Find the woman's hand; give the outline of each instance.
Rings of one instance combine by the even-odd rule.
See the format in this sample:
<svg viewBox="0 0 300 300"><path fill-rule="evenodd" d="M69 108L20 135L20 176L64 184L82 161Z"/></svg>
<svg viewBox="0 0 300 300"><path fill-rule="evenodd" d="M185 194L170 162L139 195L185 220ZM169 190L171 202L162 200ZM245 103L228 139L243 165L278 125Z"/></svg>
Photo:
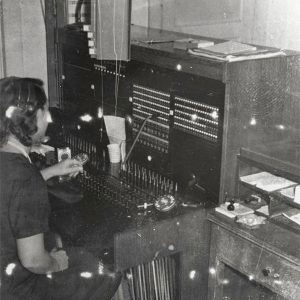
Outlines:
<svg viewBox="0 0 300 300"><path fill-rule="evenodd" d="M47 274L62 271L68 268L69 264L68 254L63 250L59 250L55 248L49 253L49 252L45 250L44 239L44 233L40 233L35 235L15 240L17 244L18 255L22 265L27 269L32 272L38 274Z"/></svg>
<svg viewBox="0 0 300 300"><path fill-rule="evenodd" d="M74 159L65 159L58 163L42 170L41 171L42 177L43 175L44 180L48 180L53 177L57 176L68 175L72 177L75 177L79 172L83 172L83 168L81 163L78 160Z"/></svg>
<svg viewBox="0 0 300 300"><path fill-rule="evenodd" d="M83 168L81 163L78 160L74 159L66 159L52 166L53 167L55 171L55 175L53 176L69 175L73 177L75 177L79 172L83 172Z"/></svg>
<svg viewBox="0 0 300 300"><path fill-rule="evenodd" d="M62 271L68 269L69 263L69 259L65 251L63 250L58 250L55 248L50 252L50 256L56 261L57 265L57 271Z"/></svg>

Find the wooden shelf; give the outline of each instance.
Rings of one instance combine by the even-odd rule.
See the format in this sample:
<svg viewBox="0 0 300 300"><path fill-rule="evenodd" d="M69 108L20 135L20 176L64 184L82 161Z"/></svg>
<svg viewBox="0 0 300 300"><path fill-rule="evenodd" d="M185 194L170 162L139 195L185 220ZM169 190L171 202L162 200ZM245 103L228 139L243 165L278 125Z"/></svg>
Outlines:
<svg viewBox="0 0 300 300"><path fill-rule="evenodd" d="M240 154L238 156L238 161L244 165L242 173L249 172L251 174L253 170L250 172L251 169L255 168L263 172L268 172L274 175L293 181L290 186L271 191L267 191L267 190L240 179L241 173L241 164L239 164L239 168L237 182L238 186L246 189L265 197L266 202L268 203L270 216L269 217L270 222L272 222L294 231L299 234L300 226L288 220L280 214L292 207L300 210L300 204L295 202L290 198L282 194L281 191L300 184L300 164L294 162L297 157L288 157L285 152L278 151L278 145L273 145L263 152L258 149L252 150L245 148L241 148ZM238 198L241 194L240 188L237 189ZM278 155L272 155L272 151ZM280 154L283 153L281 158ZM287 152L289 151L287 147Z"/></svg>
<svg viewBox="0 0 300 300"><path fill-rule="evenodd" d="M263 170L268 171L276 175L280 175L294 181L300 182L300 164L295 164L294 162L283 160L279 158L262 153L252 150L244 148L241 148L240 152L239 159L247 161L251 161L251 165L262 169Z"/></svg>

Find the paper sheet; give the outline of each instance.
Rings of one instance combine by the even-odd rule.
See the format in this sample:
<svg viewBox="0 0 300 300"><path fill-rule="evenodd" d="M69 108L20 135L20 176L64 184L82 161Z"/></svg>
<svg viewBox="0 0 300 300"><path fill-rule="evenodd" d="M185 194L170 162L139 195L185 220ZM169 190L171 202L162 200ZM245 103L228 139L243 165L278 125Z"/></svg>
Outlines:
<svg viewBox="0 0 300 300"><path fill-rule="evenodd" d="M123 161L126 155L126 136L125 123L125 119L121 117L106 115L105 117L104 115L104 120L110 144L112 144L116 143L120 145L121 149L121 160Z"/></svg>

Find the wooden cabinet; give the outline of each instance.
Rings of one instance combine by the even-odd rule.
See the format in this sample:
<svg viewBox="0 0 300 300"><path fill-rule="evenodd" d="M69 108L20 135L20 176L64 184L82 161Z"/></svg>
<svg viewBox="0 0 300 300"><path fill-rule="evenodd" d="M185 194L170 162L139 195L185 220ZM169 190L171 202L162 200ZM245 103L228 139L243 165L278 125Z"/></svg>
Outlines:
<svg viewBox="0 0 300 300"><path fill-rule="evenodd" d="M148 276L141 276L144 272L148 272L148 266L155 268L157 263L161 265L155 273L159 278L157 284L168 288L168 284L164 286L164 280L169 281L170 285L174 284L176 295L169 300L186 300L207 299L207 290L209 247L209 231L210 225L206 219L206 210L199 209L181 216L177 216L157 222L148 224L123 231L115 235L114 241L115 247L115 263L116 269L122 271L126 270L134 274L136 270L136 278L132 277L127 281L137 287L141 287L147 295L139 297L137 295L129 299L169 299L169 292L156 298L148 292L152 273ZM172 272L168 263L169 258L174 258L177 264ZM163 277L166 271L167 276ZM144 283L144 278L148 279ZM133 283L129 282L133 279Z"/></svg>
<svg viewBox="0 0 300 300"><path fill-rule="evenodd" d="M228 218L215 213L210 214L208 218L212 224L210 256L209 285L208 299L226 299L230 300L249 299L279 299L300 300L300 244L299 235L288 230L270 223L263 225L258 229L247 229Z"/></svg>

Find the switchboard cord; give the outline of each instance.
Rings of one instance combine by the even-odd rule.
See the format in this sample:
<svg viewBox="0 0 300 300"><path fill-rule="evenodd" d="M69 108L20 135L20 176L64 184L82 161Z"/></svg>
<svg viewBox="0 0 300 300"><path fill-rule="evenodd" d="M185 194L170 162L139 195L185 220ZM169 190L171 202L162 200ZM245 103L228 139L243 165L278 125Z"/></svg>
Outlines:
<svg viewBox="0 0 300 300"><path fill-rule="evenodd" d="M103 64L103 60L102 43L102 34L97 34L98 27L97 25L96 12L94 18L95 18L95 24L96 28L95 29L97 36L101 37L100 38L100 63L101 65ZM101 106L103 116L104 114L104 96L103 83L104 85L103 76L103 72L101 72ZM97 1L96 5L98 10L99 27L101 33L102 27L101 29L102 23L102 18L100 6L99 2ZM94 10L96 11L96 9Z"/></svg>
<svg viewBox="0 0 300 300"><path fill-rule="evenodd" d="M116 38L115 29L116 31L115 24L115 0L113 2L113 46L115 58L115 111L114 111L116 116L117 115L118 97L118 62L118 58L116 48Z"/></svg>
<svg viewBox="0 0 300 300"><path fill-rule="evenodd" d="M113 31L114 38L113 36L114 42L114 51L116 60L115 75L116 76L115 83L115 115L117 115L118 100L119 86L120 74L121 70L121 66L122 64L120 59L119 66L118 68L118 57L116 49L116 43L115 24L115 8L116 8L115 4L115 0L114 1L114 12L113 22L114 26ZM121 45L121 49L120 58L122 58L123 50L124 32L125 31L121 30L122 32ZM123 11L122 20L122 26L124 29L125 25L125 10L126 6L125 6Z"/></svg>
<svg viewBox="0 0 300 300"><path fill-rule="evenodd" d="M44 4L43 0L40 0L40 4L43 20L45 25L46 25L45 16L45 11Z"/></svg>
<svg viewBox="0 0 300 300"><path fill-rule="evenodd" d="M76 3L75 14L75 22L78 23L82 22L81 15L81 10L84 0L78 0L77 5ZM41 1L43 0L39 0Z"/></svg>
<svg viewBox="0 0 300 300"><path fill-rule="evenodd" d="M115 96L114 114L117 115L118 105L119 82L122 63L118 62L119 58L117 49L116 30L116 0L114 0L113 3L113 50L115 58L115 79L114 90ZM96 32L96 36L101 39L97 45L100 49L98 50L100 54L100 61L101 65L103 64L102 39L102 14L100 5L99 0L97 0L96 3L98 14L97 20L94 21L96 26L95 30ZM103 79L103 75L101 75L101 104L104 115L104 95L103 86L104 82ZM121 45L121 49L120 58L122 58L123 51L124 31L122 30ZM126 5L123 11L122 22L122 26L125 27L125 15ZM96 16L95 17L96 20Z"/></svg>

